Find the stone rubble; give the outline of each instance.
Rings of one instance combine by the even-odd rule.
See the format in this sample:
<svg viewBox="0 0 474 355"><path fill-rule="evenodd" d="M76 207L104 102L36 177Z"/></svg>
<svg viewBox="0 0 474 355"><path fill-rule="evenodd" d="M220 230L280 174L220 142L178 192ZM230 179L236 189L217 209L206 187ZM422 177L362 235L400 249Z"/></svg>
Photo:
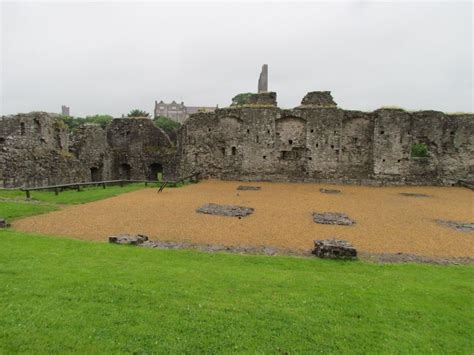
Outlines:
<svg viewBox="0 0 474 355"><path fill-rule="evenodd" d="M430 195L419 193L399 193L400 195L410 197L418 197L422 198L427 197L431 197Z"/></svg>
<svg viewBox="0 0 474 355"><path fill-rule="evenodd" d="M357 257L357 251L350 242L343 240L329 239L331 240L314 240L315 247L312 253L318 257L322 258L341 259L353 259Z"/></svg>
<svg viewBox="0 0 474 355"><path fill-rule="evenodd" d="M0 219L0 228L6 228L10 226L10 225L5 219L1 218Z"/></svg>
<svg viewBox="0 0 474 355"><path fill-rule="evenodd" d="M122 234L124 235L113 236L109 236L108 241L110 242L108 243L119 244L138 245L142 244L147 241L148 241L148 237L147 236L138 234L139 235L134 235Z"/></svg>
<svg viewBox="0 0 474 355"><path fill-rule="evenodd" d="M261 187L259 186L248 186L242 185L244 186L238 186L237 190L244 190L242 191L251 190L261 190Z"/></svg>
<svg viewBox="0 0 474 355"><path fill-rule="evenodd" d="M333 194L337 194L341 193L341 191L336 189L327 189L321 188L320 191L322 193Z"/></svg>
<svg viewBox="0 0 474 355"><path fill-rule="evenodd" d="M323 213L313 213L313 221L316 223L320 224L341 225L352 225L356 223L354 220L350 219L347 215L343 213L331 212L325 212Z"/></svg>
<svg viewBox="0 0 474 355"><path fill-rule="evenodd" d="M438 224L447 226L461 232L474 232L474 223L462 222L443 220L437 219L436 221Z"/></svg>
<svg viewBox="0 0 474 355"><path fill-rule="evenodd" d="M245 217L253 213L254 209L249 207L245 207L233 205L221 205L210 203L197 209L196 212L199 213L215 215L235 217Z"/></svg>

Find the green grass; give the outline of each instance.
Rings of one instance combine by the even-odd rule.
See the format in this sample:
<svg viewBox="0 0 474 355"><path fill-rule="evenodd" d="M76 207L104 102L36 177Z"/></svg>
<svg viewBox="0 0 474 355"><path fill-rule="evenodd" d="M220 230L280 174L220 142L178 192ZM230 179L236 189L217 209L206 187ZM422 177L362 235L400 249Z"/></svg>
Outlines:
<svg viewBox="0 0 474 355"><path fill-rule="evenodd" d="M337 262L303 258L208 254L191 251L153 250L32 235L7 230L0 233L0 353L36 352L45 353L57 352L102 353L106 352L167 353L289 352L294 353L473 353L473 268L465 266L403 265L385 265L360 262Z"/></svg>
<svg viewBox="0 0 474 355"><path fill-rule="evenodd" d="M0 218L5 218L8 222L18 218L31 216L33 215L50 212L59 209L59 207L51 204L38 203L16 202L4 201L0 201Z"/></svg>
<svg viewBox="0 0 474 355"><path fill-rule="evenodd" d="M57 195L52 191L31 191L31 198L35 200L51 203L62 204L80 204L94 201L118 195L122 193L134 191L145 188L144 184L140 184L129 184L122 187L118 186L107 186L106 190L101 187L90 187L84 188L79 191L72 189L65 190ZM0 197L9 198L25 198L25 192L18 190L0 190Z"/></svg>

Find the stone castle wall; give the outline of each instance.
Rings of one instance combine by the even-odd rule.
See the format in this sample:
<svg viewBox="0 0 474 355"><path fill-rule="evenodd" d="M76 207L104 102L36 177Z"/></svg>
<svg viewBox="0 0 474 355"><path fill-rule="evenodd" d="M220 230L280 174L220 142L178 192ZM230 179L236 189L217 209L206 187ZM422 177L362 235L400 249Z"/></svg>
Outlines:
<svg viewBox="0 0 474 355"><path fill-rule="evenodd" d="M57 115L39 112L9 116L0 117L0 187L45 186L66 183L84 182L123 179L156 179L157 173L175 172L174 166L169 166L175 154L175 149L164 131L154 126L151 120L145 118L115 119L104 129L98 125L84 124L71 133Z"/></svg>
<svg viewBox="0 0 474 355"><path fill-rule="evenodd" d="M199 113L191 116L181 128L178 141L178 153L181 173L186 174L198 171L204 176L227 179L290 181L323 181L374 184L430 184L441 185L454 184L461 180L474 181L473 157L474 143L474 114L456 114L450 115L434 111L407 112L400 109L382 109L371 112L351 111L338 109L329 92L313 92L306 96L299 107L289 110L276 107L276 93L257 94L249 99L248 105L218 110L212 113ZM422 158L411 157L411 150L414 143L423 143L427 145L430 156Z"/></svg>
<svg viewBox="0 0 474 355"><path fill-rule="evenodd" d="M178 146L174 146L167 135L147 118L114 119L105 129L97 125L85 124L70 133L58 115L37 112L0 117L0 187L41 186L68 183L122 179L153 180L160 171L169 179L200 172L203 177L244 180L299 181L320 181L371 184L404 184L449 185L464 181L474 181L474 114L446 114L434 111L407 112L400 109L380 109L373 112L364 112L339 109L329 92L314 92L306 95L300 106L290 110L277 107L275 93L267 92L251 96L244 105L191 115L178 132ZM428 148L429 156L421 158L411 156L412 145L423 142Z"/></svg>

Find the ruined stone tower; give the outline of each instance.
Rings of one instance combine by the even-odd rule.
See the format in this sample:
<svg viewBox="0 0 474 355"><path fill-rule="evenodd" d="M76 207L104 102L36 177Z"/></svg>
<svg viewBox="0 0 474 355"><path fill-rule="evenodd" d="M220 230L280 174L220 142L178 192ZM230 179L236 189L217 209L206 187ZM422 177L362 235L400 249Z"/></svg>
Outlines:
<svg viewBox="0 0 474 355"><path fill-rule="evenodd" d="M63 105L61 107L61 112L63 116L70 116L70 107Z"/></svg>
<svg viewBox="0 0 474 355"><path fill-rule="evenodd" d="M268 65L266 64L265 63L262 67L262 69L259 77L258 88L258 93L264 93L268 92Z"/></svg>

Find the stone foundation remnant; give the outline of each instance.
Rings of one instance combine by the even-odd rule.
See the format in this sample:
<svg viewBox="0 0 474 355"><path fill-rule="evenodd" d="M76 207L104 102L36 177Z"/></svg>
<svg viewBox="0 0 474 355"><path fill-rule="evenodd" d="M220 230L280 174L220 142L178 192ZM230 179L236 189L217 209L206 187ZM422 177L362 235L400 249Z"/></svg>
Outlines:
<svg viewBox="0 0 474 355"><path fill-rule="evenodd" d="M239 217L239 218L248 216L254 212L254 209L249 207L245 207L233 205L221 205L210 203L197 209L196 212L199 213L207 214L224 216Z"/></svg>
<svg viewBox="0 0 474 355"><path fill-rule="evenodd" d="M346 214L342 213L325 212L323 213L313 213L313 218L314 222L319 224L342 225L352 225L356 223L355 221L349 218Z"/></svg>
<svg viewBox="0 0 474 355"><path fill-rule="evenodd" d="M237 190L241 190L245 191L248 190L252 191L261 190L261 187L259 186L249 186L241 185L243 186L238 186Z"/></svg>
<svg viewBox="0 0 474 355"><path fill-rule="evenodd" d="M439 224L447 226L461 232L474 232L474 223L461 222L445 220L439 220L439 219L435 221Z"/></svg>
<svg viewBox="0 0 474 355"><path fill-rule="evenodd" d="M336 189L327 189L321 188L320 191L322 193L333 194L337 194L341 193L341 191Z"/></svg>
<svg viewBox="0 0 474 355"><path fill-rule="evenodd" d="M400 195L410 197L416 197L420 198L431 197L430 195L419 193L399 193Z"/></svg>
<svg viewBox="0 0 474 355"><path fill-rule="evenodd" d="M315 248L312 253L318 257L322 258L341 259L355 259L357 256L357 251L350 242L343 240L329 239L331 240L318 240L314 241L315 245Z"/></svg>
<svg viewBox="0 0 474 355"><path fill-rule="evenodd" d="M108 237L109 243L119 244L123 244L136 245L142 244L147 241L148 241L148 237L147 236L138 234L139 235L133 235L124 234L124 235L112 236Z"/></svg>

